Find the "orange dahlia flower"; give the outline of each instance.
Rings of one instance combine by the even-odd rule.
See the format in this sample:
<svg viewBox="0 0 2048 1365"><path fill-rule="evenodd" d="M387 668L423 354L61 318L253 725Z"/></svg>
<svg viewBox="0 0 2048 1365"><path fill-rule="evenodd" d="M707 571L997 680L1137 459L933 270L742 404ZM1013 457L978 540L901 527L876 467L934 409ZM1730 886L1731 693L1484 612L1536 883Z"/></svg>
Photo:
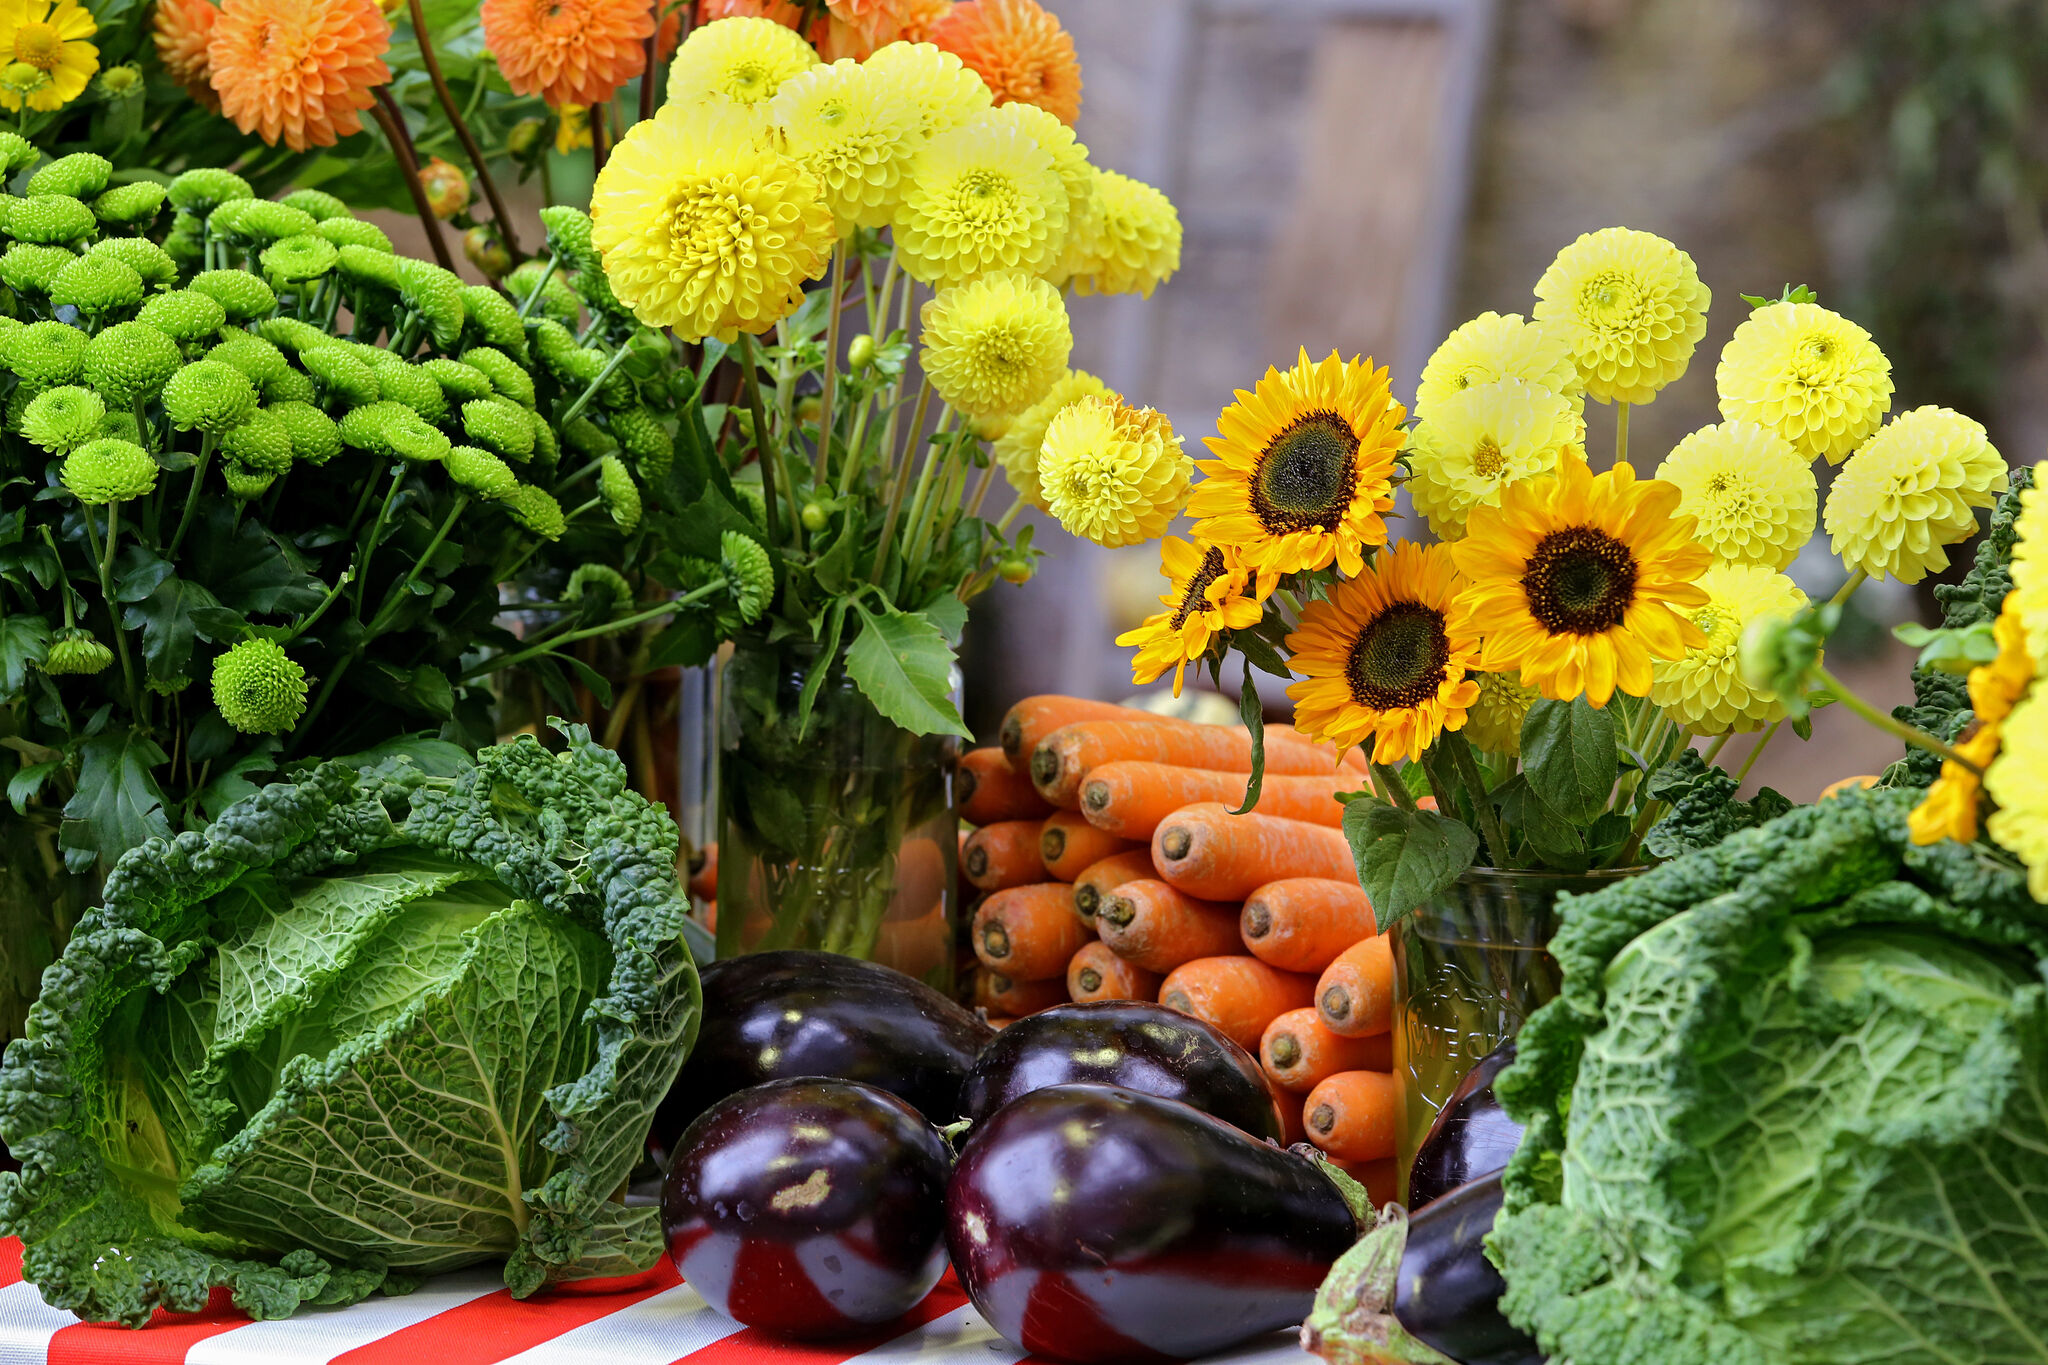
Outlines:
<svg viewBox="0 0 2048 1365"><path fill-rule="evenodd" d="M1071 126L1077 120L1082 98L1082 77L1073 41L1056 18L1034 0L963 0L931 26L930 41L957 56L980 75L991 90L998 105L1015 101L1038 105Z"/></svg>
<svg viewBox="0 0 2048 1365"><path fill-rule="evenodd" d="M798 0L698 0L696 25L700 26L722 19L740 17L764 17L791 29L799 29L806 6ZM821 21L814 25L813 36L822 33L825 24Z"/></svg>
<svg viewBox="0 0 2048 1365"><path fill-rule="evenodd" d="M282 141L295 152L326 145L361 130L360 111L373 103L372 90L392 77L382 58L390 45L391 29L376 0L225 0L206 47L212 85L220 99L220 110L244 132L256 132L272 146Z"/></svg>
<svg viewBox="0 0 2048 1365"><path fill-rule="evenodd" d="M221 104L210 83L210 69L207 48L219 11L210 0L158 0L152 16L152 38L159 59L168 74L188 91L193 98L209 109L218 112Z"/></svg>
<svg viewBox="0 0 2048 1365"><path fill-rule="evenodd" d="M655 24L647 0L484 0L480 14L485 43L515 94L540 94L550 106L603 104L622 86L645 70L645 43ZM673 45L675 27L673 18L664 24L664 47Z"/></svg>

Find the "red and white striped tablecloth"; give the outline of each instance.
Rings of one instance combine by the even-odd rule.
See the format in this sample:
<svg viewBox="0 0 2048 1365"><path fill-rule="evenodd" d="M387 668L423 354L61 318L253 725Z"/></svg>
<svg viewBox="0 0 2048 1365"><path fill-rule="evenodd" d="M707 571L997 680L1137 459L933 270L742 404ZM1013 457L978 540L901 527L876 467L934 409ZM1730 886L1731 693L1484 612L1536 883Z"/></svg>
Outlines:
<svg viewBox="0 0 2048 1365"><path fill-rule="evenodd" d="M160 1314L143 1331L83 1324L69 1313L48 1307L33 1286L21 1280L19 1241L0 1238L0 1365L499 1365L847 1365L1013 1365L1037 1360L998 1336L974 1311L950 1275L915 1312L885 1334L830 1345L790 1344L741 1327L710 1309L666 1264L622 1288L614 1281L601 1292L556 1291L519 1303L504 1289L496 1267L482 1267L430 1280L412 1295L375 1299L347 1308L313 1308L284 1321L252 1322L232 1308L221 1290L205 1312L186 1315ZM1220 1365L1300 1365L1310 1361L1289 1334L1276 1334L1211 1360Z"/></svg>

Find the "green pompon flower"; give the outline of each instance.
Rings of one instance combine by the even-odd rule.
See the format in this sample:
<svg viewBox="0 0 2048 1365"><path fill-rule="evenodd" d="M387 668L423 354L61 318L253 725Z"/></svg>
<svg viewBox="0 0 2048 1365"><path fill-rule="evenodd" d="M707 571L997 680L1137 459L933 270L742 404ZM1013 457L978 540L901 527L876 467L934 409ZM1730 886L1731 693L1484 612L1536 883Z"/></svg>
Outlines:
<svg viewBox="0 0 2048 1365"><path fill-rule="evenodd" d="M240 323L269 314L276 308L276 294L261 279L244 271L232 270L211 270L196 275L188 287L213 298L222 305L231 321Z"/></svg>
<svg viewBox="0 0 2048 1365"><path fill-rule="evenodd" d="M0 281L18 293L48 294L58 274L79 258L65 247L18 242L8 247L4 255L0 255Z"/></svg>
<svg viewBox="0 0 2048 1365"><path fill-rule="evenodd" d="M31 177L25 190L30 198L59 195L82 199L97 195L106 188L113 168L111 161L95 153L81 152L59 158L38 169Z"/></svg>
<svg viewBox="0 0 2048 1365"><path fill-rule="evenodd" d="M107 413L106 405L100 396L90 389L76 385L65 385L46 390L29 402L21 417L21 434L32 443L53 454L66 454L98 437Z"/></svg>
<svg viewBox="0 0 2048 1365"><path fill-rule="evenodd" d="M51 676L70 675L92 675L103 671L112 664L115 656L111 649L96 639L89 631L75 627L61 630L53 637L42 664L43 671Z"/></svg>
<svg viewBox="0 0 2048 1365"><path fill-rule="evenodd" d="M25 382L43 386L71 383L84 373L89 340L81 330L64 323L46 319L7 334L4 339L7 366Z"/></svg>
<svg viewBox="0 0 2048 1365"><path fill-rule="evenodd" d="M80 241L97 231L98 221L89 208L76 197L54 194L42 197L17 201L9 207L7 230L20 241L41 244L62 244Z"/></svg>
<svg viewBox="0 0 2048 1365"><path fill-rule="evenodd" d="M601 260L592 243L593 224L589 215L580 209L565 205L556 205L542 209L540 213L548 248L567 265L577 271L602 270Z"/></svg>
<svg viewBox="0 0 2048 1365"><path fill-rule="evenodd" d="M629 319L633 317L632 309L619 300L610 285L608 278L601 269L580 270L570 277L571 287L591 311L614 318Z"/></svg>
<svg viewBox="0 0 2048 1365"><path fill-rule="evenodd" d="M208 219L208 226L216 234L239 246L262 248L287 237L311 233L317 224L310 214L275 201L251 198L232 201L218 206Z"/></svg>
<svg viewBox="0 0 2048 1365"><path fill-rule="evenodd" d="M401 430L421 426L419 416L401 403L385 400L372 402L353 408L342 416L339 422L339 434L346 445L388 458L396 454L393 444L394 434Z"/></svg>
<svg viewBox="0 0 2048 1365"><path fill-rule="evenodd" d="M484 345L495 347L523 360L527 353L527 341L523 322L514 306L494 290L483 286L464 286L461 295L465 310L464 334Z"/></svg>
<svg viewBox="0 0 2048 1365"><path fill-rule="evenodd" d="M101 422L98 435L116 438L138 444L142 443L141 427L133 413L125 410L109 411Z"/></svg>
<svg viewBox="0 0 2048 1365"><path fill-rule="evenodd" d="M160 247L142 237L115 237L100 240L88 249L87 258L110 257L134 270L150 288L164 288L175 282L179 271L176 262Z"/></svg>
<svg viewBox="0 0 2048 1365"><path fill-rule="evenodd" d="M241 501L252 501L266 493L275 482L279 475L270 471L251 467L229 460L222 463L222 476L229 493Z"/></svg>
<svg viewBox="0 0 2048 1365"><path fill-rule="evenodd" d="M536 418L529 411L504 401L487 399L468 402L462 406L461 416L463 431L471 440L503 457L522 462L530 459L534 451Z"/></svg>
<svg viewBox="0 0 2048 1365"><path fill-rule="evenodd" d="M289 362L279 348L264 338L238 330L229 333L221 342L206 353L206 358L234 366L259 386L289 369Z"/></svg>
<svg viewBox="0 0 2048 1365"><path fill-rule="evenodd" d="M614 612L635 600L633 590L624 576L611 566L598 563L584 563L573 570L562 593L563 601L580 602L589 597L609 599L610 611Z"/></svg>
<svg viewBox="0 0 2048 1365"><path fill-rule="evenodd" d="M212 672L213 700L223 719L239 731L252 734L271 734L289 731L304 713L308 688L305 671L274 641L259 638L240 642L215 659Z"/></svg>
<svg viewBox="0 0 2048 1365"><path fill-rule="evenodd" d="M603 370L606 358L598 352L578 346L574 335L560 324L551 320L542 320L535 330L533 338L534 350L544 367L567 389L577 393L594 381Z"/></svg>
<svg viewBox="0 0 2048 1365"><path fill-rule="evenodd" d="M546 540L558 540L566 530L566 518L559 503L547 492L531 485L519 485L501 500L506 511L518 524Z"/></svg>
<svg viewBox="0 0 2048 1365"><path fill-rule="evenodd" d="M264 402L269 405L292 403L313 404L319 396L311 378L299 370L288 367L283 371L259 384L259 392Z"/></svg>
<svg viewBox="0 0 2048 1365"><path fill-rule="evenodd" d="M325 413L307 401L280 401L264 410L284 429L289 441L293 460L313 466L323 465L341 451L343 443L337 423Z"/></svg>
<svg viewBox="0 0 2048 1365"><path fill-rule="evenodd" d="M373 223L355 218L327 218L316 223L314 234L339 248L354 247L389 254L394 250L387 235Z"/></svg>
<svg viewBox="0 0 2048 1365"><path fill-rule="evenodd" d="M447 402L440 384L421 368L389 352L377 351L370 364L379 384L381 397L404 404L432 424L441 421L447 414Z"/></svg>
<svg viewBox="0 0 2048 1365"><path fill-rule="evenodd" d="M294 445L288 428L272 413L258 407L248 419L221 438L220 449L226 458L250 470L273 474L282 474L290 469L294 455Z"/></svg>
<svg viewBox="0 0 2048 1365"><path fill-rule="evenodd" d="M734 606L743 624L752 625L766 610L775 591L772 564L766 550L756 541L738 531L725 531L720 536L720 565L734 599Z"/></svg>
<svg viewBox="0 0 2048 1365"><path fill-rule="evenodd" d="M82 349L82 373L87 381L111 404L120 409L156 397L183 362L176 341L157 328L138 320L118 323L98 333Z"/></svg>
<svg viewBox="0 0 2048 1365"><path fill-rule="evenodd" d="M342 200L330 193L316 189L299 189L282 196L278 202L286 206L308 214L317 223L333 220L353 220L353 212Z"/></svg>
<svg viewBox="0 0 2048 1365"><path fill-rule="evenodd" d="M579 456L586 459L612 455L618 450L618 443L610 434L589 419L579 416L563 427L561 434L569 449Z"/></svg>
<svg viewBox="0 0 2048 1365"><path fill-rule="evenodd" d="M418 368L431 377L440 385L445 395L459 402L490 397L495 391L489 376L482 371L464 362L444 357L439 357L422 362Z"/></svg>
<svg viewBox="0 0 2048 1365"><path fill-rule="evenodd" d="M339 252L333 244L315 233L304 233L283 238L262 250L260 261L263 271L274 279L287 283L301 283L323 277L335 269Z"/></svg>
<svg viewBox="0 0 2048 1365"><path fill-rule="evenodd" d="M310 348L300 352L300 362L314 379L346 404L358 405L376 402L380 394L380 387L372 370L341 346L331 343Z"/></svg>
<svg viewBox="0 0 2048 1365"><path fill-rule="evenodd" d="M536 259L525 262L511 272L504 282L507 291L516 304L522 304L537 286L541 289L541 297L527 315L548 317L572 327L576 324L580 310L577 295L558 269L542 286L540 282L545 271L545 262Z"/></svg>
<svg viewBox="0 0 2048 1365"><path fill-rule="evenodd" d="M608 455L601 460L599 476L599 491L607 510L620 530L629 535L638 527L643 514L642 497L625 463L616 456Z"/></svg>
<svg viewBox="0 0 2048 1365"><path fill-rule="evenodd" d="M216 299L193 290L179 289L156 295L145 301L135 320L159 330L177 342L190 343L215 334L226 325L226 311Z"/></svg>
<svg viewBox="0 0 2048 1365"><path fill-rule="evenodd" d="M476 347L461 353L461 361L483 372L500 395L529 410L535 406L536 394L532 376L525 368L503 352L489 347Z"/></svg>
<svg viewBox="0 0 2048 1365"><path fill-rule="evenodd" d="M197 168L183 172L171 181L167 196L176 208L203 218L221 203L253 198L254 191L247 181L227 170L215 168Z"/></svg>
<svg viewBox="0 0 2048 1365"><path fill-rule="evenodd" d="M168 233L162 243L164 251L179 265L181 272L196 272L204 262L204 239L199 230L179 227Z"/></svg>
<svg viewBox="0 0 2048 1365"><path fill-rule="evenodd" d="M60 482L82 503L95 506L127 501L146 495L156 487L158 468L153 458L141 446L116 438L102 437L82 445L67 455L60 469Z"/></svg>
<svg viewBox="0 0 2048 1365"><path fill-rule="evenodd" d="M666 476L673 463L674 447L672 437L650 409L640 404L615 411L610 416L610 430L627 454L632 457L641 476L648 480L658 480Z"/></svg>
<svg viewBox="0 0 2048 1365"><path fill-rule="evenodd" d="M412 422L398 424L387 434L392 454L409 462L421 464L443 462L454 448L450 438L437 428L425 424L415 418Z"/></svg>
<svg viewBox="0 0 2048 1365"><path fill-rule="evenodd" d="M144 279L133 268L110 256L87 255L75 259L58 272L49 289L51 304L57 307L71 306L87 318L98 318L112 311L130 309L142 301L145 291Z"/></svg>
<svg viewBox="0 0 2048 1365"><path fill-rule="evenodd" d="M34 163L41 155L40 151L24 138L13 132L0 132L0 167L4 167L5 174L10 175Z"/></svg>
<svg viewBox="0 0 2048 1365"><path fill-rule="evenodd" d="M441 350L453 349L459 343L466 314L462 294L464 286L457 275L432 263L410 258L399 258L400 296L405 305L425 319L434 345Z"/></svg>
<svg viewBox="0 0 2048 1365"><path fill-rule="evenodd" d="M318 346L337 344L339 340L321 328L293 317L279 316L266 319L258 324L258 332L263 338L288 351L299 352Z"/></svg>
<svg viewBox="0 0 2048 1365"><path fill-rule="evenodd" d="M397 293L400 287L399 257L390 252L363 245L340 245L337 251L337 271L356 285L370 285Z"/></svg>
<svg viewBox="0 0 2048 1365"><path fill-rule="evenodd" d="M168 196L164 186L150 181L138 181L108 189L93 200L92 209L102 223L128 227L142 227L154 220Z"/></svg>
<svg viewBox="0 0 2048 1365"><path fill-rule="evenodd" d="M509 496L518 485L517 477L509 465L492 452L468 445L453 445L444 463L452 480L476 496L488 500L500 500Z"/></svg>
<svg viewBox="0 0 2048 1365"><path fill-rule="evenodd" d="M165 384L161 395L165 412L176 428L222 435L242 424L258 404L254 386L244 372L218 360L202 359L183 366Z"/></svg>

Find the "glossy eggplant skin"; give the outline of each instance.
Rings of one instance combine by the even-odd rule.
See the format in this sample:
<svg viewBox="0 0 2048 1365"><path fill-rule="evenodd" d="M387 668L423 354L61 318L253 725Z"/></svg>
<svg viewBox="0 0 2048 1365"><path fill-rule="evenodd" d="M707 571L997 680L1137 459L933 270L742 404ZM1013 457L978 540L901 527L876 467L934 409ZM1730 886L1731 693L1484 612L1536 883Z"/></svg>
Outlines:
<svg viewBox="0 0 2048 1365"><path fill-rule="evenodd" d="M1545 1356L1532 1339L1509 1322L1498 1309L1505 1282L1486 1256L1483 1243L1502 1207L1501 1175L1498 1171L1447 1193L1410 1217L1407 1239L1398 1270L1394 1308L1395 1319L1414 1337L1463 1365L1543 1365Z"/></svg>
<svg viewBox="0 0 2048 1365"><path fill-rule="evenodd" d="M1310 1159L1247 1136L1241 1129L1180 1102L1111 1086L1070 1084L1033 1091L1010 1103L973 1132L954 1170L947 1192L948 1240L955 1272L980 1313L1002 1335L1036 1355L1079 1365L1194 1359L1303 1320L1321 1280L1358 1234L1353 1215L1337 1188Z"/></svg>
<svg viewBox="0 0 2048 1365"><path fill-rule="evenodd" d="M960 1114L978 1124L1023 1094L1057 1085L1090 1083L1110 1085L1184 1102L1233 1124L1257 1138L1282 1138L1273 1100L1256 1059L1213 1026L1160 1005L1129 1000L1059 1006L1016 1021L982 1051L961 1089Z"/></svg>
<svg viewBox="0 0 2048 1365"><path fill-rule="evenodd" d="M691 1125L676 1148L663 1189L662 1216L669 1254L681 1276L717 1310L748 1326L795 1339L855 1335L898 1317L921 1301L942 1276L946 1264L943 1198L951 1156L942 1137L908 1103L875 1087L833 1080L791 1079L751 1088L719 1102Z"/></svg>
<svg viewBox="0 0 2048 1365"><path fill-rule="evenodd" d="M744 1088L773 1080L803 1076L829 1077L874 1085L906 1100L937 1125L953 1122L962 1079L995 1031L966 1009L916 980L879 965L825 952L793 950L760 953L716 962L703 971L704 1008L697 1042L654 1119L651 1146L664 1153L683 1129L709 1106Z"/></svg>
<svg viewBox="0 0 2048 1365"><path fill-rule="evenodd" d="M1521 1142L1524 1126L1507 1116L1494 1094L1493 1081L1515 1058L1514 1042L1510 1041L1482 1059L1462 1081L1441 1110L1419 1148L1411 1168L1408 1199L1410 1211L1418 1211L1458 1187L1504 1169Z"/></svg>

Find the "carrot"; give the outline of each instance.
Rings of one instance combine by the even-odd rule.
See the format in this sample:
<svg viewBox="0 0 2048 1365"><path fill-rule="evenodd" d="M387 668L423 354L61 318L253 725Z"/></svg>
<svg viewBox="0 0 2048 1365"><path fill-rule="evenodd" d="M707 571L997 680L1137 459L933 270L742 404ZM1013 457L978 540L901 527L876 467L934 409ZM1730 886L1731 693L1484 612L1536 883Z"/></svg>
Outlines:
<svg viewBox="0 0 2048 1365"><path fill-rule="evenodd" d="M1160 1003L1208 1022L1250 1052L1255 1053L1267 1024L1284 1012L1309 1004L1314 987L1313 978L1280 971L1248 956L1214 956L1183 963L1167 976L1161 987Z"/></svg>
<svg viewBox="0 0 2048 1365"><path fill-rule="evenodd" d="M702 900L713 900L717 894L718 858L718 846L714 841L704 845L699 852L698 865L690 869L687 884L689 894Z"/></svg>
<svg viewBox="0 0 2048 1365"><path fill-rule="evenodd" d="M1040 881L1045 876L1038 845L1042 820L1016 820L994 823L975 831L964 844L962 863L966 877L977 889L995 891Z"/></svg>
<svg viewBox="0 0 2048 1365"><path fill-rule="evenodd" d="M1390 940L1384 934L1364 939L1338 956L1322 973L1315 988L1315 1002L1323 1024L1339 1035L1356 1038L1388 1032L1392 1026L1393 966Z"/></svg>
<svg viewBox="0 0 2048 1365"><path fill-rule="evenodd" d="M1141 845L1095 828L1079 815L1070 811L1058 811L1044 820L1040 840L1040 855L1045 872L1055 880L1071 883L1092 865L1106 858L1138 849Z"/></svg>
<svg viewBox="0 0 2048 1365"><path fill-rule="evenodd" d="M1064 976L1068 961L1089 937L1086 929L1072 912L1070 889L1063 883L1044 883L1006 889L986 897L973 917L972 942L974 953L985 967L1015 980L1035 981Z"/></svg>
<svg viewBox="0 0 2048 1365"><path fill-rule="evenodd" d="M1129 760L1104 763L1088 771L1080 789L1080 812L1097 828L1126 839L1149 839L1160 823L1185 806L1199 802L1222 802L1233 808L1242 804L1247 778L1239 774ZM1298 819L1339 829L1345 809L1337 794L1355 791L1362 785L1354 774L1338 773L1326 775L1277 775L1266 777L1256 810L1259 814Z"/></svg>
<svg viewBox="0 0 2048 1365"><path fill-rule="evenodd" d="M1353 1069L1332 1075L1313 1088L1303 1106L1303 1120L1310 1142L1331 1155L1352 1163L1380 1160L1394 1156L1399 1088L1391 1074Z"/></svg>
<svg viewBox="0 0 2048 1365"><path fill-rule="evenodd" d="M1280 1014L1265 1030L1260 1047L1260 1060L1271 1082L1287 1090L1305 1094L1330 1075L1349 1070L1391 1070L1391 1033L1358 1039L1344 1038L1324 1027L1314 1007L1305 1007Z"/></svg>
<svg viewBox="0 0 2048 1365"><path fill-rule="evenodd" d="M1267 1088L1277 1113L1282 1133L1281 1145L1287 1148L1307 1141L1306 1131L1302 1121L1301 1106L1297 1097L1277 1087L1267 1078Z"/></svg>
<svg viewBox="0 0 2048 1365"><path fill-rule="evenodd" d="M705 901L700 917L700 921L707 931L715 935L717 928L718 906L716 899Z"/></svg>
<svg viewBox="0 0 2048 1365"><path fill-rule="evenodd" d="M1068 1002L1065 980L1059 978L1031 981L1018 981L997 972L984 969L975 973L974 1005L994 1016L1021 1017Z"/></svg>
<svg viewBox="0 0 2048 1365"><path fill-rule="evenodd" d="M1208 802L1188 806L1170 816L1154 833L1152 844L1154 863L1161 877L1191 895L1218 901L1241 901L1266 884L1281 879L1309 877L1356 883L1357 873L1348 841L1340 830L1256 813L1233 816L1222 803Z"/></svg>
<svg viewBox="0 0 2048 1365"><path fill-rule="evenodd" d="M1126 882L1156 877L1149 849L1143 846L1117 854L1090 865L1074 882L1073 900L1076 913L1092 930L1101 901L1107 894Z"/></svg>
<svg viewBox="0 0 2048 1365"><path fill-rule="evenodd" d="M1006 713L999 732L1000 746L1014 769L1024 773L1038 744L1053 731L1072 723L1090 720L1160 721L1167 719L1154 713L1110 703L1059 695L1041 695L1023 698Z"/></svg>
<svg viewBox="0 0 2048 1365"><path fill-rule="evenodd" d="M1069 962L1065 984L1068 994L1074 1001L1083 1003L1101 1000L1152 1000L1156 996L1161 978L1120 958L1104 942L1092 941L1083 945Z"/></svg>
<svg viewBox="0 0 2048 1365"><path fill-rule="evenodd" d="M1011 768L1001 749L988 747L969 751L961 757L955 776L955 792L960 818L978 826L1011 820L1042 818L1050 809L1033 787L1028 776Z"/></svg>
<svg viewBox="0 0 2048 1365"><path fill-rule="evenodd" d="M1030 753L1030 775L1040 795L1060 809L1078 809L1084 776L1102 764L1117 761L1143 761L1233 773L1251 772L1251 740L1246 730L1155 717L1144 721L1098 720L1076 722L1048 734ZM1276 775L1329 775L1333 766L1328 756L1296 741L1278 738L1265 746L1265 773Z"/></svg>
<svg viewBox="0 0 2048 1365"><path fill-rule="evenodd" d="M1244 904L1240 925L1244 945L1254 956L1284 970L1319 973L1349 946L1378 932L1373 909L1365 892L1352 882L1313 878L1293 878L1271 882L1252 893Z"/></svg>
<svg viewBox="0 0 2048 1365"><path fill-rule="evenodd" d="M1121 885L1102 901L1095 926L1103 941L1120 957L1148 971L1165 973L1196 959L1236 954L1239 949L1236 906L1197 900L1158 880L1138 880Z"/></svg>
<svg viewBox="0 0 2048 1365"><path fill-rule="evenodd" d="M953 925L948 921L943 904L932 903L932 908L921 916L898 918L893 916L885 918L877 928L873 960L911 977L929 982L933 974L950 963L954 952Z"/></svg>

